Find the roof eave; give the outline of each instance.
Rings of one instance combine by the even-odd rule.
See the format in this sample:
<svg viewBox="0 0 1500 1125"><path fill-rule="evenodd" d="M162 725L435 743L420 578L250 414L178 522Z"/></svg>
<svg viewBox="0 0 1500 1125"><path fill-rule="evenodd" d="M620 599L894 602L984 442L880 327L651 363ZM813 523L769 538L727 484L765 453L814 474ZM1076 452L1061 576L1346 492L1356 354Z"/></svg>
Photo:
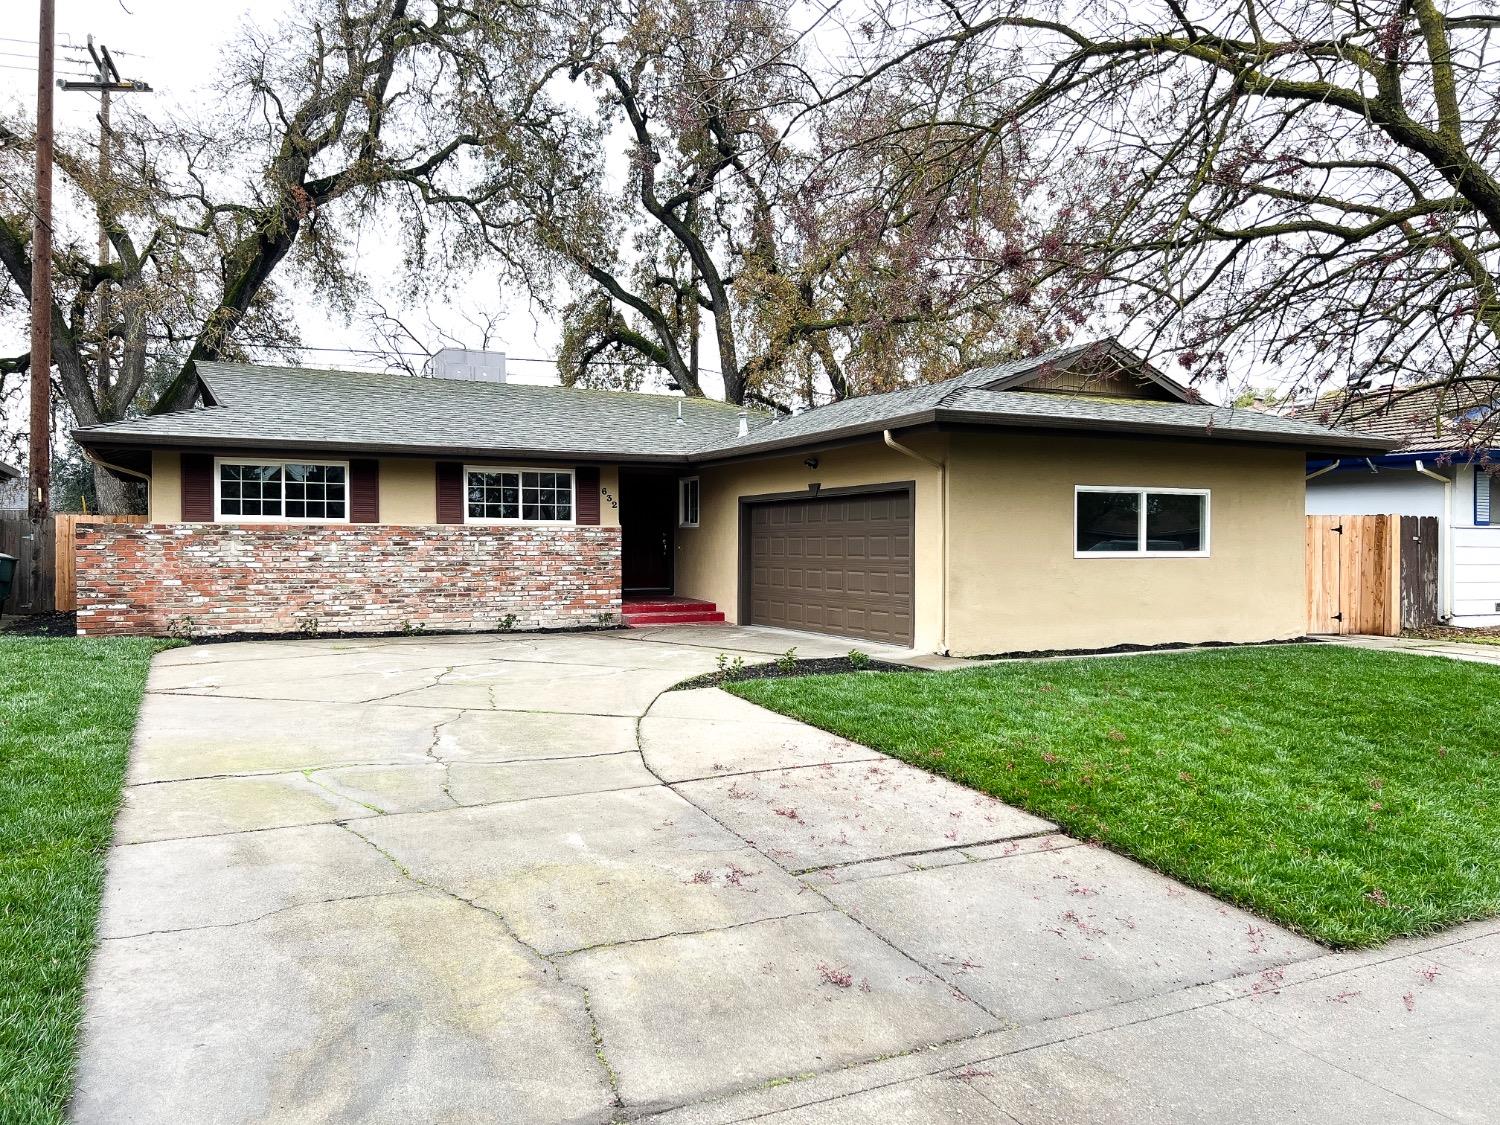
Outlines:
<svg viewBox="0 0 1500 1125"><path fill-rule="evenodd" d="M88 428L72 430L73 438L86 447L127 445L196 450L228 449L389 454L393 456L433 457L447 460L476 459L572 460L584 463L687 463L688 455L674 453L628 453L616 451L577 449L542 450L534 447L472 447L322 440L316 441L206 435L160 435L102 431Z"/></svg>
<svg viewBox="0 0 1500 1125"><path fill-rule="evenodd" d="M1174 424L1083 418L1063 418L1022 415L998 415L991 412L940 408L935 411L937 421L1011 429L1086 431L1126 435L1135 434L1175 438L1182 440L1207 439L1230 442L1245 442L1330 453L1386 451L1392 448L1391 443L1380 439L1349 437L1342 435L1301 435L1233 429L1193 429Z"/></svg>

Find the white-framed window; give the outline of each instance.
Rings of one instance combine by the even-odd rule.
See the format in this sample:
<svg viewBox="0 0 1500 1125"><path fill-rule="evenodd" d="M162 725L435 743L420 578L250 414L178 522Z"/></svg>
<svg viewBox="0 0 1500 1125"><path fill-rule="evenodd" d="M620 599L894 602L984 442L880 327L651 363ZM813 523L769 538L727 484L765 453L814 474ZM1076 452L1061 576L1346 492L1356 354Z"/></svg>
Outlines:
<svg viewBox="0 0 1500 1125"><path fill-rule="evenodd" d="M493 523L545 523L570 524L574 522L574 477L571 469L465 466L465 521L472 524Z"/></svg>
<svg viewBox="0 0 1500 1125"><path fill-rule="evenodd" d="M694 528L699 527L700 511L700 483L697 477L681 478L678 483L679 489L679 527Z"/></svg>
<svg viewBox="0 0 1500 1125"><path fill-rule="evenodd" d="M215 518L222 522L266 522L347 523L349 519L349 467L347 462L252 458L215 458Z"/></svg>
<svg viewBox="0 0 1500 1125"><path fill-rule="evenodd" d="M1079 558L1136 557L1206 557L1210 551L1210 491L1206 489L1080 485L1075 487L1074 555Z"/></svg>

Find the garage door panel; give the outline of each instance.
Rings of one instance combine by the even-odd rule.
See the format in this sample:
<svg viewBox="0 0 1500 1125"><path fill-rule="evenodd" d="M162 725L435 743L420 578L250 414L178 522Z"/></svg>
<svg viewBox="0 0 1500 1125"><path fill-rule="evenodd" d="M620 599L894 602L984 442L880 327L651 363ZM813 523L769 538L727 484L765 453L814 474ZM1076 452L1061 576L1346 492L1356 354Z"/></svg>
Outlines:
<svg viewBox="0 0 1500 1125"><path fill-rule="evenodd" d="M751 623L825 632L898 644L912 642L914 581L912 558L911 498L906 490L848 497L787 500L756 505L750 512Z"/></svg>

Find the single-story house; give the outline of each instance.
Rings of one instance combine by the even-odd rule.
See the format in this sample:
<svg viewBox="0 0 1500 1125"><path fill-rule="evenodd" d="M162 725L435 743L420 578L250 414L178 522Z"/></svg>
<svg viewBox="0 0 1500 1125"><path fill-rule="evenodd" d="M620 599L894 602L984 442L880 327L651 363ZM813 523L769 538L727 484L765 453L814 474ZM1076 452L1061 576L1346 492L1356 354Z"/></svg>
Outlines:
<svg viewBox="0 0 1500 1125"><path fill-rule="evenodd" d="M563 627L596 624L697 602L703 615L958 654L1172 642L1262 640L1300 635L1304 622L1304 468L1307 456L1382 455L1387 439L1266 414L1210 405L1111 340L1081 345L919 386L778 415L676 396L218 363L200 364L199 404L187 410L74 430L89 455L115 472L149 481L149 524L84 527L76 552L80 632L260 632Z"/></svg>
<svg viewBox="0 0 1500 1125"><path fill-rule="evenodd" d="M1390 441L1393 449L1381 455L1316 457L1309 459L1306 504L1308 515L1353 515L1394 514L1435 517L1438 522L1439 613L1444 621L1455 626L1500 626L1500 524L1492 516L1493 473L1500 468L1500 449L1481 436L1492 430L1492 416L1500 407L1499 379L1400 391L1336 392L1295 409L1293 417L1307 421L1340 420L1339 425Z"/></svg>

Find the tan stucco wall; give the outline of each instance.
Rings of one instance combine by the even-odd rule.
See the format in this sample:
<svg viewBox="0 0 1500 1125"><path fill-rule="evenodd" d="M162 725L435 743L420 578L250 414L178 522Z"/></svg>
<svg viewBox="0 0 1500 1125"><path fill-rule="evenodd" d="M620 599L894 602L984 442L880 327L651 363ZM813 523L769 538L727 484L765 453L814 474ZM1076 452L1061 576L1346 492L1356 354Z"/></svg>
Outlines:
<svg viewBox="0 0 1500 1125"><path fill-rule="evenodd" d="M153 523L172 523L181 521L181 454L172 451L154 450L152 454L151 480L148 491L148 518Z"/></svg>
<svg viewBox="0 0 1500 1125"><path fill-rule="evenodd" d="M702 469L700 477L700 527L677 530L676 593L715 602L730 620L748 621L739 615L739 498L776 493L807 493L809 483L818 482L825 489L871 484L915 481L915 539L916 593L914 609L915 648L936 650L941 640L941 491L937 469L889 449L878 441L778 458ZM907 444L927 456L942 459L947 439L932 433L911 438ZM809 470L803 463L808 456L818 457L818 468Z"/></svg>
<svg viewBox="0 0 1500 1125"><path fill-rule="evenodd" d="M928 434L904 439L919 452L948 462L950 543L947 648L956 654L1184 641L1249 641L1294 636L1303 632L1303 457L1299 452L1192 443L1008 435ZM872 442L818 453L818 469L804 467L805 454L701 470L701 527L677 531L676 591L715 602L733 620L739 612L738 500L743 496L806 491L809 481L829 488L915 480L916 486L916 649L943 648L943 557L940 476L936 470ZM1074 487L1091 485L1210 488L1211 554L1205 558L1074 558Z"/></svg>
<svg viewBox="0 0 1500 1125"><path fill-rule="evenodd" d="M952 437L950 649L959 654L1059 648L1096 648L1121 643L1249 641L1295 636L1304 631L1304 456L1296 451L1145 441L965 434ZM1078 485L1157 486L1211 489L1209 558L1074 558L1074 488Z"/></svg>
<svg viewBox="0 0 1500 1125"><path fill-rule="evenodd" d="M600 468L600 525L605 526L619 526L620 521L619 504L619 471L617 466L605 466Z"/></svg>
<svg viewBox="0 0 1500 1125"><path fill-rule="evenodd" d="M421 459L390 458L379 460L380 519L383 524L436 524L436 474L434 461Z"/></svg>

